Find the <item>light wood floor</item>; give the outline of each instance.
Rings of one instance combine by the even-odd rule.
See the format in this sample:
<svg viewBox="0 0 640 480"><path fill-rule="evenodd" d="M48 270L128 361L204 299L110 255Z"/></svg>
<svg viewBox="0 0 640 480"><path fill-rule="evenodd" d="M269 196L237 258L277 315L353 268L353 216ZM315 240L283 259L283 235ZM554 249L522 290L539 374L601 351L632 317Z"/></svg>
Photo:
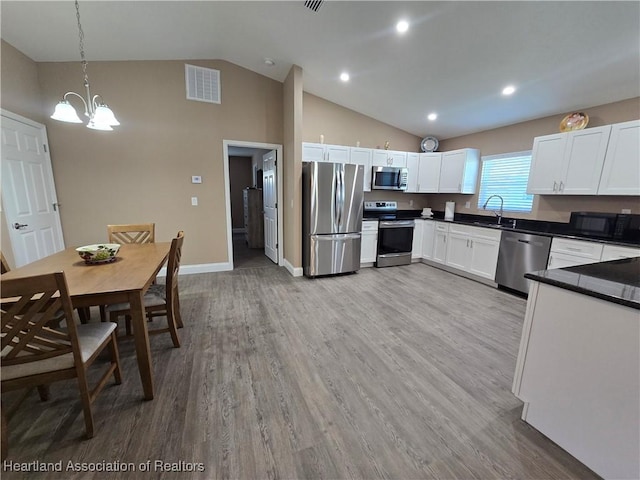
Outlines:
<svg viewBox="0 0 640 480"><path fill-rule="evenodd" d="M522 405L510 392L526 301L486 286L422 264L361 271L357 274L318 279L292 278L283 268L248 268L225 273L180 276L181 301L185 328L180 331L182 347L174 350L168 335L151 337L157 398L144 403L131 341L120 341L124 379L122 386L109 385L94 405L96 437L86 441L78 393L72 381L51 386L51 400L42 404L34 391L9 423L10 462L75 462L132 462L137 470L142 462L153 461L203 463L204 473L77 473L23 474L3 472L3 479L34 478L319 479L433 479L587 479L599 477L519 419Z"/></svg>

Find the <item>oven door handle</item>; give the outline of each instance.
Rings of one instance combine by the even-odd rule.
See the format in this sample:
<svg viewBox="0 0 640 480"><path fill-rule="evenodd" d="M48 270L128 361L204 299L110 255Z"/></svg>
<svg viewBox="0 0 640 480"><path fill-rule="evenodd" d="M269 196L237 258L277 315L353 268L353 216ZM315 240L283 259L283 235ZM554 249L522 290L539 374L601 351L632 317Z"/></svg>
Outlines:
<svg viewBox="0 0 640 480"><path fill-rule="evenodd" d="M412 220L397 220L393 221L379 221L379 228L405 228L409 227L412 228L415 226L415 222Z"/></svg>

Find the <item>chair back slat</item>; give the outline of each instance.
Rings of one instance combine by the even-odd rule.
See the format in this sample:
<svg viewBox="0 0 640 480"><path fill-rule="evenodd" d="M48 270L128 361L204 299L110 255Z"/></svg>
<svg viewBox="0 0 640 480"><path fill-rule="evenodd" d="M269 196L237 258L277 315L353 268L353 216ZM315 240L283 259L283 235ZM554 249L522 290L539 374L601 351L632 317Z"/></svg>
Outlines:
<svg viewBox="0 0 640 480"><path fill-rule="evenodd" d="M176 237L172 241L170 249L167 267L166 290L166 298L167 302L171 301L174 297L175 291L177 291L178 285L178 276L182 253L182 247L184 239L184 231L179 231Z"/></svg>
<svg viewBox="0 0 640 480"><path fill-rule="evenodd" d="M109 225L107 226L108 234L109 243L129 244L136 243L155 243L155 223L145 223L143 224L131 224Z"/></svg>
<svg viewBox="0 0 640 480"><path fill-rule="evenodd" d="M63 272L48 274L2 281L1 295L3 300L1 311L1 325L2 345L0 365L14 365L32 362L80 351L71 302L69 296L65 277ZM66 330L62 331L52 329L48 326L51 321L59 322L61 318L65 319Z"/></svg>

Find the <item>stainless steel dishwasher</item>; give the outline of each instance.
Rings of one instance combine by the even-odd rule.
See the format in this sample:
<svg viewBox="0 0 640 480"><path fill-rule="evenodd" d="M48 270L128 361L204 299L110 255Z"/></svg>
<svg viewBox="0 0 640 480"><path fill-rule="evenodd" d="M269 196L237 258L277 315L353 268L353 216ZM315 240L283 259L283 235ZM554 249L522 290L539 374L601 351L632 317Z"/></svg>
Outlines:
<svg viewBox="0 0 640 480"><path fill-rule="evenodd" d="M551 237L539 235L507 231L503 230L500 243L496 274L495 280L497 284L523 293L528 294L530 281L524 278L524 273L535 271L546 270L551 242Z"/></svg>

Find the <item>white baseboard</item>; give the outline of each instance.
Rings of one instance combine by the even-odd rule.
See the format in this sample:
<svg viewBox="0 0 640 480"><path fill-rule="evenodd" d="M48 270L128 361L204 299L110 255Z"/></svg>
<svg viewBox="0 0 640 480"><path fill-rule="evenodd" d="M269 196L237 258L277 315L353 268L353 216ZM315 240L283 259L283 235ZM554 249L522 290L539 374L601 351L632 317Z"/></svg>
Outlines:
<svg viewBox="0 0 640 480"><path fill-rule="evenodd" d="M180 268L179 275L183 275L205 273L211 273L218 272L229 271L233 270L232 264L228 262L222 263L199 264L191 265L181 265ZM166 276L166 267L163 267L158 274L158 276L162 277Z"/></svg>
<svg viewBox="0 0 640 480"><path fill-rule="evenodd" d="M286 259L283 260L283 265L289 272L292 276L297 277L302 276L303 274L303 269L300 267L295 267Z"/></svg>

